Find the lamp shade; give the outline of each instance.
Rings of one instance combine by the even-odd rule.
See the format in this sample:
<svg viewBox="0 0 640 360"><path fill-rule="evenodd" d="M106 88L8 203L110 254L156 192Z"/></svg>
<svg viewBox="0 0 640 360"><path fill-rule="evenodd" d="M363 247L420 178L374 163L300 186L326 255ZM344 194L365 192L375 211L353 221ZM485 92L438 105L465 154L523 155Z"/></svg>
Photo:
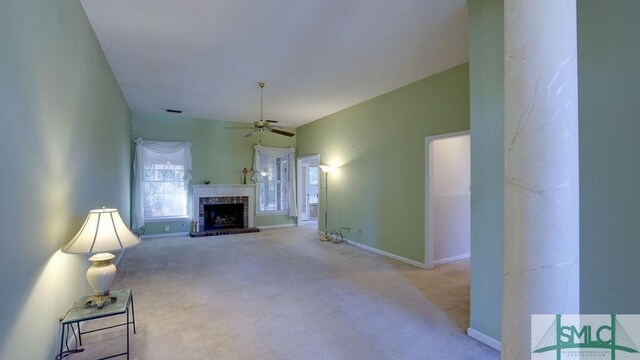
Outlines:
<svg viewBox="0 0 640 360"><path fill-rule="evenodd" d="M90 211L82 227L72 240L61 249L63 253L78 254L89 254L113 251L135 246L140 242L139 238L125 225L116 209L105 209L104 208Z"/></svg>

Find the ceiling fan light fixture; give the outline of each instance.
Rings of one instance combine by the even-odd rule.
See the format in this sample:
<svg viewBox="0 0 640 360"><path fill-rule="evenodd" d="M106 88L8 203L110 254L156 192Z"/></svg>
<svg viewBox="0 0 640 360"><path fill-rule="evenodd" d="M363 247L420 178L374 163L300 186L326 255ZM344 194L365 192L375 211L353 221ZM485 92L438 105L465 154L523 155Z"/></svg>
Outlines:
<svg viewBox="0 0 640 360"><path fill-rule="evenodd" d="M263 94L266 83L261 80L258 84L260 91L260 120L253 122L252 126L244 127L224 127L229 129L236 128L242 128L251 129L251 131L244 136L246 137L250 137L257 133L267 132L271 132L277 134L289 137L295 136L295 134L284 130L280 126L274 125L279 122L276 120L264 120L263 113Z"/></svg>

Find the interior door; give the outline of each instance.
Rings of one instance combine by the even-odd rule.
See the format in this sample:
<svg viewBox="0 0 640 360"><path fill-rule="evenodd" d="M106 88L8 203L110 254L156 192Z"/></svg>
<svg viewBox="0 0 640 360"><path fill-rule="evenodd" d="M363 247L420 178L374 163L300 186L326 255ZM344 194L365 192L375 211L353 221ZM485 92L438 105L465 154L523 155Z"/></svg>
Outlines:
<svg viewBox="0 0 640 360"><path fill-rule="evenodd" d="M313 221L318 219L318 200L319 178L319 155L311 155L302 158L298 158L297 163L297 193L298 195L297 200L298 210L297 222L298 226L302 226L304 222Z"/></svg>
<svg viewBox="0 0 640 360"><path fill-rule="evenodd" d="M309 170L308 172L309 166L306 164L302 164L301 169L299 176L301 177L303 193L301 200L300 216L302 221L309 220L309 205L308 198Z"/></svg>
<svg viewBox="0 0 640 360"><path fill-rule="evenodd" d="M309 215L309 219L314 219L314 220L318 218L318 200L319 178L319 169L317 165L312 165L308 167L307 178L307 185L306 189L307 201L307 210Z"/></svg>

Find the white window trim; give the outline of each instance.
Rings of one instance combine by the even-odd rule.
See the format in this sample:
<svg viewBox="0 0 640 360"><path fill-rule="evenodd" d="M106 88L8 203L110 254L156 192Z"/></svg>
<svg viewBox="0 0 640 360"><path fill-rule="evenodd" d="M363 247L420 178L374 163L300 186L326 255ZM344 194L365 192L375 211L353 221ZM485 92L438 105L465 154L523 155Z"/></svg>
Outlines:
<svg viewBox="0 0 640 360"><path fill-rule="evenodd" d="M258 209L259 205L257 205L256 208L256 216L263 216L282 215L287 215L289 214L289 210L284 210L264 211L259 211Z"/></svg>
<svg viewBox="0 0 640 360"><path fill-rule="evenodd" d="M191 219L191 217L187 215L188 216L181 216L163 217L159 217L145 218L145 222L152 223L164 222L173 221L182 221Z"/></svg>

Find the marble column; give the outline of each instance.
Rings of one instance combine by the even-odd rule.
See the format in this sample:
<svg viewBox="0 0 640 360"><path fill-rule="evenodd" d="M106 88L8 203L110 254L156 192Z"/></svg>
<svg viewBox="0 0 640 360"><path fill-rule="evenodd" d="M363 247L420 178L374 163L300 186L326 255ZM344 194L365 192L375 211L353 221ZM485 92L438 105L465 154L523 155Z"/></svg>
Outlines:
<svg viewBox="0 0 640 360"><path fill-rule="evenodd" d="M576 0L505 0L504 13L505 60L505 186L504 272L502 337L503 359L527 359L531 357L531 314L579 313L579 187Z"/></svg>

